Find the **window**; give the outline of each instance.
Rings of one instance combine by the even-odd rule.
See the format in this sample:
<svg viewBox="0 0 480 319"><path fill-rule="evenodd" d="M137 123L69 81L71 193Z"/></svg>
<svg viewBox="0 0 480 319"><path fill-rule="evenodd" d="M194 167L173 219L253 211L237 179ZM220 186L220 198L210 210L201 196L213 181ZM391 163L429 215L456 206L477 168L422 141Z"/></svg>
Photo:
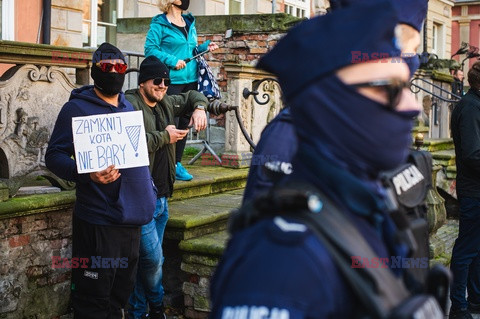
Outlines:
<svg viewBox="0 0 480 319"><path fill-rule="evenodd" d="M0 32L2 40L15 40L14 23L14 0L0 0L0 5L1 9L0 12L1 16L0 17L1 21Z"/></svg>
<svg viewBox="0 0 480 319"><path fill-rule="evenodd" d="M434 23L433 22L432 33L432 53L436 54L439 58L443 58L444 56L444 29L442 24Z"/></svg>
<svg viewBox="0 0 480 319"><path fill-rule="evenodd" d="M0 21L4 21L2 19L3 14L2 16L2 6L3 2L4 1L0 0ZM0 39L4 39L2 37L2 23L4 22L0 23Z"/></svg>
<svg viewBox="0 0 480 319"><path fill-rule="evenodd" d="M115 44L116 34L116 25L118 8L123 8L123 0L83 0L83 45L87 47L95 47L104 42L109 42Z"/></svg>
<svg viewBox="0 0 480 319"><path fill-rule="evenodd" d="M296 17L303 18L308 17L308 13L306 8L309 6L304 3L301 2L305 2L304 0L300 1L296 0L296 2L292 4L286 4L285 2L284 8L284 12L291 15Z"/></svg>
<svg viewBox="0 0 480 319"><path fill-rule="evenodd" d="M244 0L230 0L226 3L228 3L228 6L226 6L226 14L244 14Z"/></svg>

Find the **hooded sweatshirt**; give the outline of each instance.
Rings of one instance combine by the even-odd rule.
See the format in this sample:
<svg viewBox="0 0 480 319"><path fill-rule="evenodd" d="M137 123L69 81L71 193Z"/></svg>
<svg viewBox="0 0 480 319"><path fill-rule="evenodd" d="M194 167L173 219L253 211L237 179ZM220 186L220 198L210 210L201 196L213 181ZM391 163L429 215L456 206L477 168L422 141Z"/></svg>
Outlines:
<svg viewBox="0 0 480 319"><path fill-rule="evenodd" d="M190 14L182 15L187 25L188 33L187 39L179 29L169 22L165 14L160 14L153 17L146 37L145 46L145 56L155 56L166 65L170 70L170 77L173 84L185 84L199 81L197 70L198 68L197 61L194 59L187 63L185 68L178 70L174 69L178 61L190 58L194 55L193 51L197 46L197 33L195 25L195 18ZM196 51L201 52L206 51L210 42L209 39L199 46Z"/></svg>
<svg viewBox="0 0 480 319"><path fill-rule="evenodd" d="M163 99L153 108L148 106L144 101L138 89L133 89L125 92L126 99L130 102L136 110L141 110L143 113L150 164L150 169L155 184L159 191L157 197L170 197L173 193L173 186L175 179L175 143L171 145L169 133L164 129L169 125L174 125L174 117L178 117L193 112L197 106L208 106L208 101L205 96L197 91L192 90L178 95L165 95Z"/></svg>
<svg viewBox="0 0 480 319"><path fill-rule="evenodd" d="M76 200L74 210L75 216L91 224L106 225L142 225L151 221L156 203L156 190L149 172L148 166L120 169L121 176L114 182L107 184L96 183L90 179L90 174L79 174L76 167L72 128L72 117L134 111L133 107L125 98L122 92L119 96L119 103L116 107L104 101L95 94L92 86L85 86L78 89L73 90L68 102L63 106L59 114L46 152L45 159L47 168L59 177L76 183Z"/></svg>

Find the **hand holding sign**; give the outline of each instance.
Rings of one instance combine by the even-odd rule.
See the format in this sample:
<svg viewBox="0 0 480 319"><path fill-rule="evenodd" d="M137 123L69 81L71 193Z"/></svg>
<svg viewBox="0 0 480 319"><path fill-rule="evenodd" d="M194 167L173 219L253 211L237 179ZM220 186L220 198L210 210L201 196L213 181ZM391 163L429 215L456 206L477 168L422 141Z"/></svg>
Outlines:
<svg viewBox="0 0 480 319"><path fill-rule="evenodd" d="M95 174L91 179L97 178L102 183L113 178L119 178L108 168L114 164L114 169L137 167L149 165L145 131L143 121L143 113L140 111L125 112L78 117L72 118L72 126L76 161L78 173L84 173L97 172L102 174Z"/></svg>
<svg viewBox="0 0 480 319"><path fill-rule="evenodd" d="M108 184L113 182L118 179L121 175L118 169L116 169L114 165L110 165L108 168L99 172L92 172L90 173L90 177L94 182L104 184Z"/></svg>

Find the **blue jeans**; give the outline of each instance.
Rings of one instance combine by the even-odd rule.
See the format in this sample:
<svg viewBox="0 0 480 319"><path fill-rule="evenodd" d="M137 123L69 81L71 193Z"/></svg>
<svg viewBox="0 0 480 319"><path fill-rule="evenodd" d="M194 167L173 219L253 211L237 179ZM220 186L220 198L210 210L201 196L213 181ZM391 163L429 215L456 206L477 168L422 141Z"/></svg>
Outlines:
<svg viewBox="0 0 480 319"><path fill-rule="evenodd" d="M129 301L129 318L134 319L139 318L143 315L148 313L147 302L151 309L161 307L164 294L164 290L162 284L162 267L164 260L162 246L163 237L168 218L168 205L166 196L157 199L156 209L152 221L148 224L144 225L141 230L140 251L135 287Z"/></svg>
<svg viewBox="0 0 480 319"><path fill-rule="evenodd" d="M468 301L476 304L480 304L480 258L479 254L480 250L480 199L463 197L465 198L459 198L460 209L459 230L458 238L456 239L452 254L451 269L453 276L453 282L450 294L450 298L452 302L452 309L464 309L468 307L468 303L465 294L466 290L468 294Z"/></svg>

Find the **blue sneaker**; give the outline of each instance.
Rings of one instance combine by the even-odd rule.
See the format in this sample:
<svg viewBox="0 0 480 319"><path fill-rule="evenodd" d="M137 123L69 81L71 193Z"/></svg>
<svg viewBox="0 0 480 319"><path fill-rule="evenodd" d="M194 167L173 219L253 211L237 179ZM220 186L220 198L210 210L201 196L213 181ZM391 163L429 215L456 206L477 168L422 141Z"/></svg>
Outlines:
<svg viewBox="0 0 480 319"><path fill-rule="evenodd" d="M190 174L188 172L179 161L176 165L176 180L187 181L189 181L193 179L193 176Z"/></svg>

